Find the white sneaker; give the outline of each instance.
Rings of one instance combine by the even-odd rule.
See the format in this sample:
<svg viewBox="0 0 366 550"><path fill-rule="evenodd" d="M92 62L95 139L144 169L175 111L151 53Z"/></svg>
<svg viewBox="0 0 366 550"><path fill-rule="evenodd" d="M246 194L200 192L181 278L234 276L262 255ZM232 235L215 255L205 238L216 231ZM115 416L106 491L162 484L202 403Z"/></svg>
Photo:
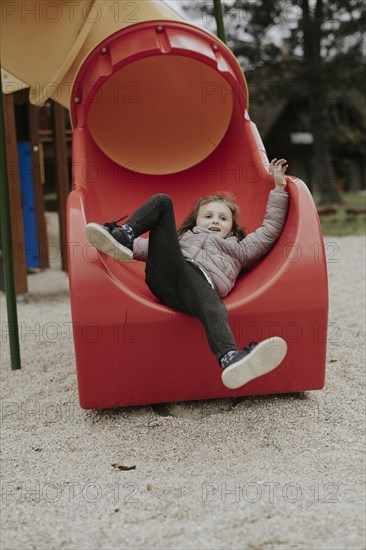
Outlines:
<svg viewBox="0 0 366 550"><path fill-rule="evenodd" d="M116 240L106 227L96 223L89 223L85 229L85 235L89 242L99 250L121 262L128 262L133 259L133 252L128 248Z"/></svg>
<svg viewBox="0 0 366 550"><path fill-rule="evenodd" d="M259 343L255 347L249 348L237 352L237 355L233 356L228 365L222 372L222 382L227 388L234 389L241 387L254 379L270 372L279 366L283 360L287 352L287 345L286 341L279 337L273 337Z"/></svg>

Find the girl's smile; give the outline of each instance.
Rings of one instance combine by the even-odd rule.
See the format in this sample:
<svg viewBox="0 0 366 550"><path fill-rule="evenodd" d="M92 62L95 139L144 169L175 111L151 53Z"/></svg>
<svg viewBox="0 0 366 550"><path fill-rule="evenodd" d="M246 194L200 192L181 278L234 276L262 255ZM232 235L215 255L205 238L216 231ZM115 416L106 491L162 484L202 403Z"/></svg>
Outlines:
<svg viewBox="0 0 366 550"><path fill-rule="evenodd" d="M230 234L233 223L233 217L231 211L227 205L220 201L214 201L201 206L199 209L196 221L196 225L209 230L221 238L225 238Z"/></svg>

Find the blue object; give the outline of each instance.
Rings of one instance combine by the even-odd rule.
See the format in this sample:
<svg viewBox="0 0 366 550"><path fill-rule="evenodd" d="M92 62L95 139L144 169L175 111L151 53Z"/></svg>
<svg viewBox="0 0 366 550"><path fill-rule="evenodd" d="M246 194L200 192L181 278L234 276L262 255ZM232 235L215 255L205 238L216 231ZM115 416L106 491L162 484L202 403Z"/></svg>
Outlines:
<svg viewBox="0 0 366 550"><path fill-rule="evenodd" d="M19 171L22 195L22 204L26 262L27 268L36 268L40 267L39 252L39 246L37 229L33 181L33 169L31 155L31 146L29 142L20 142L18 145L18 153Z"/></svg>

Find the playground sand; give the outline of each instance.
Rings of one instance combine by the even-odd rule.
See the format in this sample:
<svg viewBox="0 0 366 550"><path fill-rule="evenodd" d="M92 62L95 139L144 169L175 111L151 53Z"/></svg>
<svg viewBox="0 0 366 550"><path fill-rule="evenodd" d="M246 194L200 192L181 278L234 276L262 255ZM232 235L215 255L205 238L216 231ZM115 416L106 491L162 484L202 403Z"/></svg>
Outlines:
<svg viewBox="0 0 366 550"><path fill-rule="evenodd" d="M1 549L253 549L365 549L364 430L365 308L365 237L326 238L330 289L330 306L326 386L323 390L298 394L255 397L134 407L102 411L83 411L78 404L67 275L57 269L59 265L55 258L50 270L30 275L27 301L18 305L21 344L22 370L10 371L7 339L5 296L1 295L2 319L2 488Z"/></svg>

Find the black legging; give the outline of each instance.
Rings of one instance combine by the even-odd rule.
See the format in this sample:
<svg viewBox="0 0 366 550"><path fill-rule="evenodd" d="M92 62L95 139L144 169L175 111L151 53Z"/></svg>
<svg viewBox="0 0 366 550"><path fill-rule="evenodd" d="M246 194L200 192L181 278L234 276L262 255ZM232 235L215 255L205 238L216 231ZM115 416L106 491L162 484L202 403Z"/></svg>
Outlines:
<svg viewBox="0 0 366 550"><path fill-rule="evenodd" d="M148 254L146 264L146 283L153 294L164 304L179 311L196 316L204 326L210 348L218 360L228 351L238 349L228 322L228 313L218 294L209 284L200 270L185 259L182 253L177 235L172 199L166 194L156 194L150 198L130 217L126 223L131 226L136 237L150 230Z"/></svg>

